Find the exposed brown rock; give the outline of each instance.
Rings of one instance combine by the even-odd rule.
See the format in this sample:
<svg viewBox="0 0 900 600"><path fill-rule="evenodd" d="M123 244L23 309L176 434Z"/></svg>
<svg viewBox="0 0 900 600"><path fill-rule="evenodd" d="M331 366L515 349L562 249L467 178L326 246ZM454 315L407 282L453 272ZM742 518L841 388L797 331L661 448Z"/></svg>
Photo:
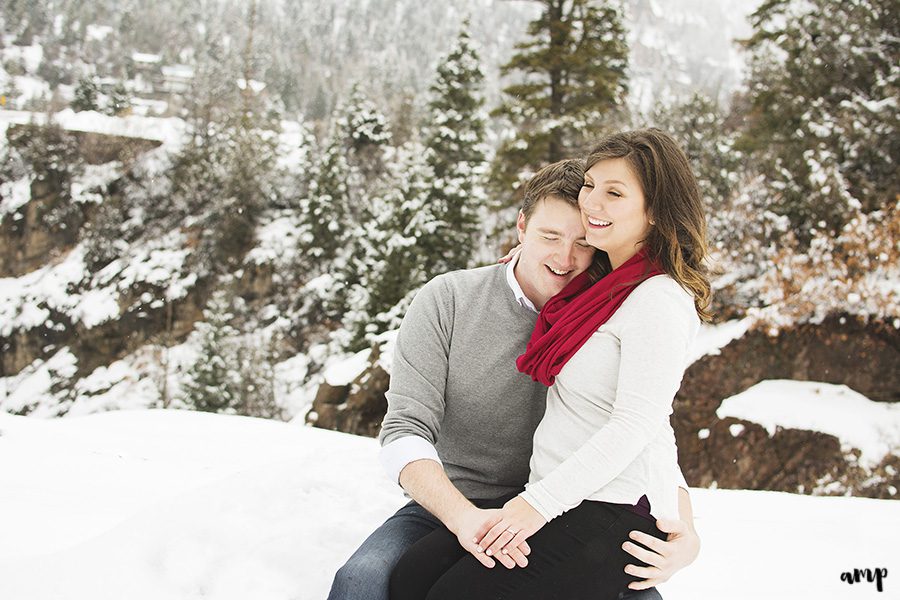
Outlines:
<svg viewBox="0 0 900 600"><path fill-rule="evenodd" d="M343 386L333 386L327 383L322 383L319 388L307 421L317 427L372 437L378 436L380 425L387 408L386 392L389 384L389 375L377 362L379 350L376 346L370 357L370 366L349 385Z"/></svg>
<svg viewBox="0 0 900 600"><path fill-rule="evenodd" d="M900 488L900 478L883 470L889 460L873 473L867 473L844 455L837 438L823 433L794 429L778 430L772 438L760 425L734 419L719 419L715 412L723 400L767 379L807 380L846 385L875 401L896 402L900 397L900 332L888 322L864 322L852 317L833 317L820 324L805 324L781 332L773 337L761 331L753 331L722 349L721 355L704 357L689 368L676 398L673 422L679 447L679 459L689 484L705 487L714 484L721 488L766 489L808 493L822 487L821 480L838 481L833 493L849 490L856 494L878 497L890 497L889 486ZM732 436L728 426L739 422L746 427L740 435ZM703 440L698 434L703 429L709 429L709 436Z"/></svg>
<svg viewBox="0 0 900 600"><path fill-rule="evenodd" d="M761 425L732 418L719 419L715 412L723 400L767 379L809 380L846 385L875 401L897 402L900 398L900 332L889 322L866 322L850 317L834 317L820 324L806 324L782 331L776 337L756 330L724 347L719 355L703 357L689 368L675 402L674 424L679 447L679 458L686 478L692 486L788 491L801 493L846 494L883 498L896 497L890 487L900 489L900 457L888 456L874 471L858 467L854 455L845 455L838 438L824 433L793 429L780 429L771 437ZM323 384L313 406L315 426L370 436L377 435L386 407L384 395L390 380L380 367L372 366L350 385L336 388ZM741 425L740 432L732 435L731 425ZM708 430L708 434L701 438L700 430Z"/></svg>

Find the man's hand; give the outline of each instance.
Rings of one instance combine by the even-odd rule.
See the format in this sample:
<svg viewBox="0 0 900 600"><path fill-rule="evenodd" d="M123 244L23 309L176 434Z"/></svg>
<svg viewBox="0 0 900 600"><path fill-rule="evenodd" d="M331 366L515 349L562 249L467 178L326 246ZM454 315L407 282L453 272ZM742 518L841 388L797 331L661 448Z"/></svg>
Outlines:
<svg viewBox="0 0 900 600"><path fill-rule="evenodd" d="M480 536L476 533L490 528L500 520L501 509L479 509L473 506L459 514L447 527L455 534L461 546L470 553L486 567L491 568L495 565L494 558L484 553L482 548L476 544ZM527 555L531 552L526 542L517 547L513 547L508 553L494 557L510 570L516 566L523 567L527 565Z"/></svg>
<svg viewBox="0 0 900 600"><path fill-rule="evenodd" d="M631 531L629 537L647 548L643 548L631 542L625 542L622 547L626 552L651 566L641 567L630 564L625 567L625 572L644 580L628 584L631 590L642 590L654 587L668 580L679 570L693 562L699 553L700 541L695 531L682 520L658 520L656 524L659 529L668 534L668 540L664 541L639 531Z"/></svg>
<svg viewBox="0 0 900 600"><path fill-rule="evenodd" d="M531 536L547 523L543 516L521 497L517 496L506 503L500 511L500 519L491 524L486 522L484 527L476 534L479 549L483 549L488 556L494 556L503 562L502 557L511 553Z"/></svg>
<svg viewBox="0 0 900 600"><path fill-rule="evenodd" d="M401 471L399 477L401 486L418 502L446 525L448 529L456 535L462 547L473 554L484 566L491 568L495 563L494 559L477 550L477 541L482 535L475 536L483 527L486 532L496 521L495 513L499 513L499 509L481 510L476 507L458 491L446 475L441 465L433 460L422 459L408 463ZM527 565L526 557L530 552L528 545L524 543L512 549L508 554L494 557L508 568Z"/></svg>

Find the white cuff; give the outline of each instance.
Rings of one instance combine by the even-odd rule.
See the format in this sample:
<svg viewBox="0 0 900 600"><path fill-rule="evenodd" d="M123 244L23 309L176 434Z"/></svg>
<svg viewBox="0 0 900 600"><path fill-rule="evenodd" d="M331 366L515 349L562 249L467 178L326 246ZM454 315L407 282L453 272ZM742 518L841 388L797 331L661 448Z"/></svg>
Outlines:
<svg viewBox="0 0 900 600"><path fill-rule="evenodd" d="M383 446L380 452L379 459L389 478L394 482L399 484L399 477L403 468L411 462L422 459L428 459L433 460L442 465L441 461L434 446L422 437L410 435L395 440Z"/></svg>
<svg viewBox="0 0 900 600"><path fill-rule="evenodd" d="M561 506L540 484L540 481L535 483L526 485L526 490L519 495L540 514L548 522L565 512L566 508Z"/></svg>

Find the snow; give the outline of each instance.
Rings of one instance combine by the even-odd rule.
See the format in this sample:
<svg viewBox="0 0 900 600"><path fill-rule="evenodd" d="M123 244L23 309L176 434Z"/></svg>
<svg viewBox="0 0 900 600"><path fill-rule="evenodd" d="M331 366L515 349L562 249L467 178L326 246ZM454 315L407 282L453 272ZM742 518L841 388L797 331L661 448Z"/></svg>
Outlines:
<svg viewBox="0 0 900 600"><path fill-rule="evenodd" d="M266 83L257 80L251 79L248 81L243 78L239 78L236 83L239 89L245 90L249 87L249 88L253 93L258 94L263 91L266 87Z"/></svg>
<svg viewBox="0 0 900 600"><path fill-rule="evenodd" d="M165 118L131 115L114 117L101 114L94 111L74 112L71 108L53 114L53 120L66 130L99 133L109 135L154 140L177 148L184 140L186 125L184 121L175 117ZM33 122L41 124L46 122L46 114L37 112L0 110L0 122L22 124Z"/></svg>
<svg viewBox="0 0 900 600"><path fill-rule="evenodd" d="M900 452L900 405L892 403L874 402L846 386L815 382L780 380L765 380L742 392L723 401L717 412L718 418L732 417L760 424L773 436L779 427L817 431L835 436L846 446L859 449L861 463L870 467L876 466L887 454Z"/></svg>
<svg viewBox="0 0 900 600"><path fill-rule="evenodd" d="M36 77L27 76L14 76L13 79L15 89L19 94L13 99L14 105L21 106L33 99L50 98L52 92L48 83Z"/></svg>
<svg viewBox="0 0 900 600"><path fill-rule="evenodd" d="M248 252L245 261L256 264L273 263L287 268L296 257L300 234L302 230L300 217L292 211L284 211L280 214L275 214L271 221L258 228L256 234L257 242L253 249Z"/></svg>
<svg viewBox="0 0 900 600"><path fill-rule="evenodd" d="M305 382L310 364L309 358L303 354L299 354L291 358L274 365L274 390L276 403L285 409L288 414L296 417L302 422L313 403L319 383L316 379Z"/></svg>
<svg viewBox="0 0 900 600"><path fill-rule="evenodd" d="M93 40L102 41L114 31L112 27L104 25L88 24L85 31L87 39Z"/></svg>
<svg viewBox="0 0 900 600"><path fill-rule="evenodd" d="M150 64L155 64L160 63L162 59L161 55L155 54L137 52L133 52L131 56L132 60L137 63Z"/></svg>
<svg viewBox="0 0 900 600"><path fill-rule="evenodd" d="M161 68L163 75L167 78L188 80L194 78L194 68L188 65L177 64L175 65L164 66Z"/></svg>
<svg viewBox="0 0 900 600"><path fill-rule="evenodd" d="M37 43L29 46L23 46L9 45L1 50L4 62L17 62L21 61L27 73L33 74L37 71L43 58L43 47Z"/></svg>
<svg viewBox="0 0 900 600"><path fill-rule="evenodd" d="M144 244L129 247L127 254L116 259L103 268L94 278L96 285L106 285L124 292L134 287L136 283L145 283L166 289L164 296L169 301L184 297L189 289L196 283L197 277L195 273L182 273L182 267L191 249L185 246L186 242L185 235L179 231L173 231L168 234Z"/></svg>
<svg viewBox="0 0 900 600"><path fill-rule="evenodd" d="M702 324L696 337L692 350L689 355L689 364L694 362L708 355L718 355L722 349L732 341L741 337L747 332L752 323L752 319L745 318L728 321L724 323L714 325Z"/></svg>
<svg viewBox="0 0 900 600"><path fill-rule="evenodd" d="M2 217L6 215L14 212L29 202L31 198L31 182L29 177L24 177L18 180L0 184L0 221L2 221Z"/></svg>
<svg viewBox="0 0 900 600"><path fill-rule="evenodd" d="M0 457L4 473L0 503L0 597L20 600L67 599L209 599L309 600L325 598L334 573L370 531L406 501L398 488L384 477L377 462L378 445L374 439L265 420L182 411L139 410L106 413L85 417L43 420L0 414ZM659 588L665 600L836 598L882 598L871 583L859 584L848 590L839 575L854 568L886 568L892 573L898 567L893 538L900 525L896 501L835 497L811 497L772 492L692 489L691 494L696 526L703 544L698 560ZM884 591L894 590L888 577Z"/></svg>
<svg viewBox="0 0 900 600"><path fill-rule="evenodd" d="M0 388L3 394L0 398L0 415L10 412L20 412L27 409L35 416L50 417L57 416L60 408L52 390L54 384L75 374L77 367L77 359L68 348L63 348L46 361L36 361L24 369L18 374L8 378L0 378Z"/></svg>
<svg viewBox="0 0 900 600"><path fill-rule="evenodd" d="M122 176L122 162L114 161L99 165L85 165L83 173L74 179L71 185L72 201L78 203L101 203L103 199L103 194L106 190L108 185Z"/></svg>
<svg viewBox="0 0 900 600"><path fill-rule="evenodd" d="M49 308L67 313L79 306L81 298L78 294L68 294L69 287L81 281L85 275L85 267L83 257L83 248L79 245L66 255L65 259L55 264L50 264L18 278L0 278L0 336L7 337L16 329L30 329L43 323L50 315ZM82 312L86 315L93 307L81 307ZM99 318L95 313L90 319Z"/></svg>
<svg viewBox="0 0 900 600"><path fill-rule="evenodd" d="M326 366L323 377L325 382L332 386L338 386L349 385L359 375L365 370L369 363L371 351L367 349L351 355L338 356L331 359Z"/></svg>

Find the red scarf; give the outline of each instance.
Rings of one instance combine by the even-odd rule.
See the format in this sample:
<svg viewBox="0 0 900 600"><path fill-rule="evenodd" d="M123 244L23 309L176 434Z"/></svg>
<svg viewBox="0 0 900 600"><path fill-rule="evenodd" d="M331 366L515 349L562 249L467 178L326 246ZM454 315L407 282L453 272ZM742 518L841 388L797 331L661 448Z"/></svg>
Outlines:
<svg viewBox="0 0 900 600"><path fill-rule="evenodd" d="M556 377L566 363L584 344L615 312L637 285L648 278L664 272L647 258L644 251L640 250L622 265L592 285L586 272L579 274L563 290L548 301L542 308L525 353L517 358L516 363L519 371L548 386L552 385Z"/></svg>

